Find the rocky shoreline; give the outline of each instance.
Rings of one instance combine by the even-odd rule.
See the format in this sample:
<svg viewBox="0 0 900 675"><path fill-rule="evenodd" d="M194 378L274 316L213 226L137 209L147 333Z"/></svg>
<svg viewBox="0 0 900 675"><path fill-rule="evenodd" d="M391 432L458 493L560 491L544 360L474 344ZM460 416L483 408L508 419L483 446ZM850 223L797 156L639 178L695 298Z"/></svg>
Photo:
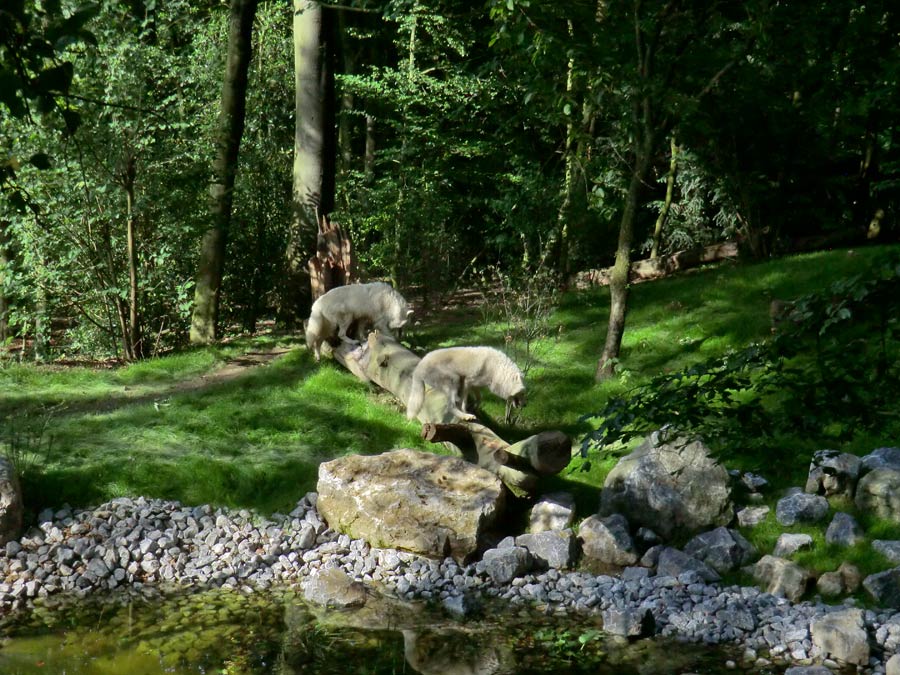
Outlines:
<svg viewBox="0 0 900 675"><path fill-rule="evenodd" d="M721 644L743 650L743 662L736 666L758 670L773 664L799 666L823 663L820 640L843 640L845 653L859 654L860 639L866 647L863 657L856 660L858 672L893 675L900 662L900 635L900 611L853 609L852 598L837 606L813 602L792 603L754 588L706 584L695 570L674 576L658 574L648 567L627 567L620 577L554 569L511 576L507 583L485 561L463 565L449 558L440 561L389 549L378 549L330 530L317 511L315 492L304 497L290 514L261 519L245 511L183 506L177 502L143 499L117 499L89 510L45 510L23 536L0 549L0 613L23 609L49 595L66 594L77 597L124 588L136 593L159 589L225 587L251 592L286 584L310 586L328 570L337 570L369 589L406 600L427 600L442 604L450 613L463 614L481 598L498 598L515 605L534 604L551 613L600 613L607 631L623 636L658 635L696 643ZM843 664L825 658L824 665L837 671Z"/></svg>

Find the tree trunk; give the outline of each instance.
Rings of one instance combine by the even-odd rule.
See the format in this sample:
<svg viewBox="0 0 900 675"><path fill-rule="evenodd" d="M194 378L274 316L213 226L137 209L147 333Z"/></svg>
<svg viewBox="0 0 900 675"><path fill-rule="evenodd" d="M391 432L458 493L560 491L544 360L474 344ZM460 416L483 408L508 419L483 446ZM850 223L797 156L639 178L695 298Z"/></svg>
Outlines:
<svg viewBox="0 0 900 675"><path fill-rule="evenodd" d="M126 227L127 253L129 276L129 306L128 327L126 339L129 344L125 351L130 353L132 359L139 359L143 357L144 353L141 335L138 294L139 287L138 280L138 257L136 237L136 218L134 210L134 189L136 173L136 158L130 154L127 159L126 166L122 176L122 183L126 196Z"/></svg>
<svg viewBox="0 0 900 675"><path fill-rule="evenodd" d="M230 9L228 47L216 136L216 155L212 165L212 181L210 186L211 226L202 238L195 292L190 338L192 344L206 344L216 341L220 290L223 273L228 230L231 217L233 194L239 150L244 126L248 72L252 48L252 31L258 0L231 0Z"/></svg>
<svg viewBox="0 0 900 675"><path fill-rule="evenodd" d="M7 340L10 336L9 331L9 300L6 294L7 279L9 278L9 267L12 261L12 257L10 249L11 238L9 232L10 221L0 220L0 348L3 348Z"/></svg>
<svg viewBox="0 0 900 675"><path fill-rule="evenodd" d="M374 177L374 169L376 149L376 135L375 130L376 126L375 117L371 114L366 114L366 136L365 143L364 172L365 182L368 187L372 184Z"/></svg>
<svg viewBox="0 0 900 675"><path fill-rule="evenodd" d="M620 224L618 242L615 261L610 278L610 311L607 334L603 350L597 366L595 377L598 381L608 378L614 373L615 365L618 359L625 327L632 241L640 194L650 165L653 145L653 131L645 124L642 133L636 144L634 162L626 201Z"/></svg>
<svg viewBox="0 0 900 675"><path fill-rule="evenodd" d="M292 219L286 255L286 277L279 304L279 320L288 328L299 325L308 313L312 302L307 261L314 252L319 220L333 209L334 191L333 86L329 58L329 12L324 11L320 3L309 0L294 0L293 38L294 43L295 91L295 136L292 199Z"/></svg>
<svg viewBox="0 0 900 675"><path fill-rule="evenodd" d="M675 180L677 169L677 153L678 149L675 135L673 134L670 141L670 164L667 176L665 199L655 224L653 238L653 243L650 255L651 260L658 258L662 231L666 222L672 204Z"/></svg>

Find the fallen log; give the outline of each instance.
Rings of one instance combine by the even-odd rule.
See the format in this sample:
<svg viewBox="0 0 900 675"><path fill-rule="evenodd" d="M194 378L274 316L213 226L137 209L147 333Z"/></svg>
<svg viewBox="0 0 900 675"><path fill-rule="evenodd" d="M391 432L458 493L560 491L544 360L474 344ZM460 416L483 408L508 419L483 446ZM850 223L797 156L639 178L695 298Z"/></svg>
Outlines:
<svg viewBox="0 0 900 675"><path fill-rule="evenodd" d="M537 489L538 476L559 473L571 460L571 441L562 432L543 432L514 444L507 443L486 426L476 421L458 419L451 410L450 401L443 392L428 388L417 419L423 423L422 435L426 440L453 445L465 459L496 473L514 494L532 493ZM373 383L395 395L405 405L409 397L412 374L420 358L391 337L377 332L371 332L363 344L341 343L331 351L335 359L361 380Z"/></svg>
<svg viewBox="0 0 900 675"><path fill-rule="evenodd" d="M633 261L629 273L629 283L635 283L665 277L678 271L697 267L703 264L720 260L737 258L738 246L736 242L722 242L710 246L682 251L656 258ZM577 289L608 285L612 268L585 270L575 275L574 284Z"/></svg>

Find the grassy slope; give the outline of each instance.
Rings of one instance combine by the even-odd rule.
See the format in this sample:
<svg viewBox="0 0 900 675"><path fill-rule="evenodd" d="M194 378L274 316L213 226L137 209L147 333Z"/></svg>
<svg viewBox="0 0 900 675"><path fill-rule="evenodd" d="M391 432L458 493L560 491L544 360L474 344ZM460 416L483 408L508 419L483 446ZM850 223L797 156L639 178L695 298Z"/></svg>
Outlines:
<svg viewBox="0 0 900 675"><path fill-rule="evenodd" d="M0 369L0 418L8 419L8 432L19 433L18 447L30 446L38 465L25 475L31 507L62 504L85 505L115 496L136 494L178 499L188 503L210 502L267 511L288 509L305 491L314 490L318 463L350 452L373 453L396 447L426 447L395 401L361 383L332 363L315 366L304 347L237 379L194 392L172 393L169 388L186 379L213 372L227 358L245 350L272 346L274 337L159 359L113 371L63 370L9 366ZM671 371L769 335L768 309L772 298L788 299L824 288L835 279L866 272L885 249L872 248L853 251L822 252L753 265L724 265L634 287L622 355L622 371L617 378L598 386L593 380L594 366L605 336L608 293L603 289L566 295L554 318L558 336L539 346L537 362L528 375L529 403L516 428L499 430L510 439L551 428L563 429L578 441L586 428L577 418L598 409L610 395L622 393L662 371ZM824 438L785 438L769 455L738 457L741 467L759 469L778 486L802 483L812 450L833 446ZM451 344L502 343L502 330L481 320L478 310L466 310L449 320L422 325L410 339L419 351ZM563 487L575 492L583 513L596 508L599 486L614 460L594 461L588 472L577 459L570 470L549 482L548 489ZM880 445L896 444L899 430L886 428L884 434L843 449L864 453ZM59 404L41 438L34 430L41 408ZM494 419L502 417L502 404L486 396L485 412ZM771 522L754 537L767 548L776 529ZM898 534L893 527L875 523L881 537ZM864 568L881 565L860 554ZM126 387L138 402L122 399ZM817 568L830 563L810 559Z"/></svg>

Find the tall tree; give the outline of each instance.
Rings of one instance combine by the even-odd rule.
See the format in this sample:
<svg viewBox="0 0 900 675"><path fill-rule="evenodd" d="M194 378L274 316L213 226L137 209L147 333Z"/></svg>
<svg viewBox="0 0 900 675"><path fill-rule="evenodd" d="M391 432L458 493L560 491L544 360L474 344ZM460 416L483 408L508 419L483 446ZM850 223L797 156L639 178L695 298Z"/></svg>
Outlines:
<svg viewBox="0 0 900 675"><path fill-rule="evenodd" d="M244 126L248 72L252 49L252 27L259 0L230 0L228 46L219 117L216 132L216 155L212 165L212 178L210 187L211 225L202 238L196 283L190 337L192 344L212 343L216 338L220 289L224 267L227 238L231 217L234 184L237 171L238 154Z"/></svg>
<svg viewBox="0 0 900 675"><path fill-rule="evenodd" d="M609 14L597 11L600 23L619 22L612 27L611 34L627 37L619 43L617 58L620 68L611 92L624 103L629 111L628 122L624 129L630 138L631 154L628 169L628 190L620 220L615 261L610 277L610 312L605 343L594 374L598 380L611 376L620 353L626 318L632 245L638 212L646 184L661 141L678 120L690 116L699 103L742 58L751 42L739 39L744 28L722 8L711 7L707 3L673 0L654 2L634 0L629 10L610 8Z"/></svg>
<svg viewBox="0 0 900 675"><path fill-rule="evenodd" d="M334 19L332 10L324 9L321 3L310 0L294 0L295 130L291 225L286 254L286 273L279 304L279 320L289 327L296 326L308 313L311 303L308 262L314 251L319 220L334 209L335 163L333 70L331 60L333 49L332 23Z"/></svg>

